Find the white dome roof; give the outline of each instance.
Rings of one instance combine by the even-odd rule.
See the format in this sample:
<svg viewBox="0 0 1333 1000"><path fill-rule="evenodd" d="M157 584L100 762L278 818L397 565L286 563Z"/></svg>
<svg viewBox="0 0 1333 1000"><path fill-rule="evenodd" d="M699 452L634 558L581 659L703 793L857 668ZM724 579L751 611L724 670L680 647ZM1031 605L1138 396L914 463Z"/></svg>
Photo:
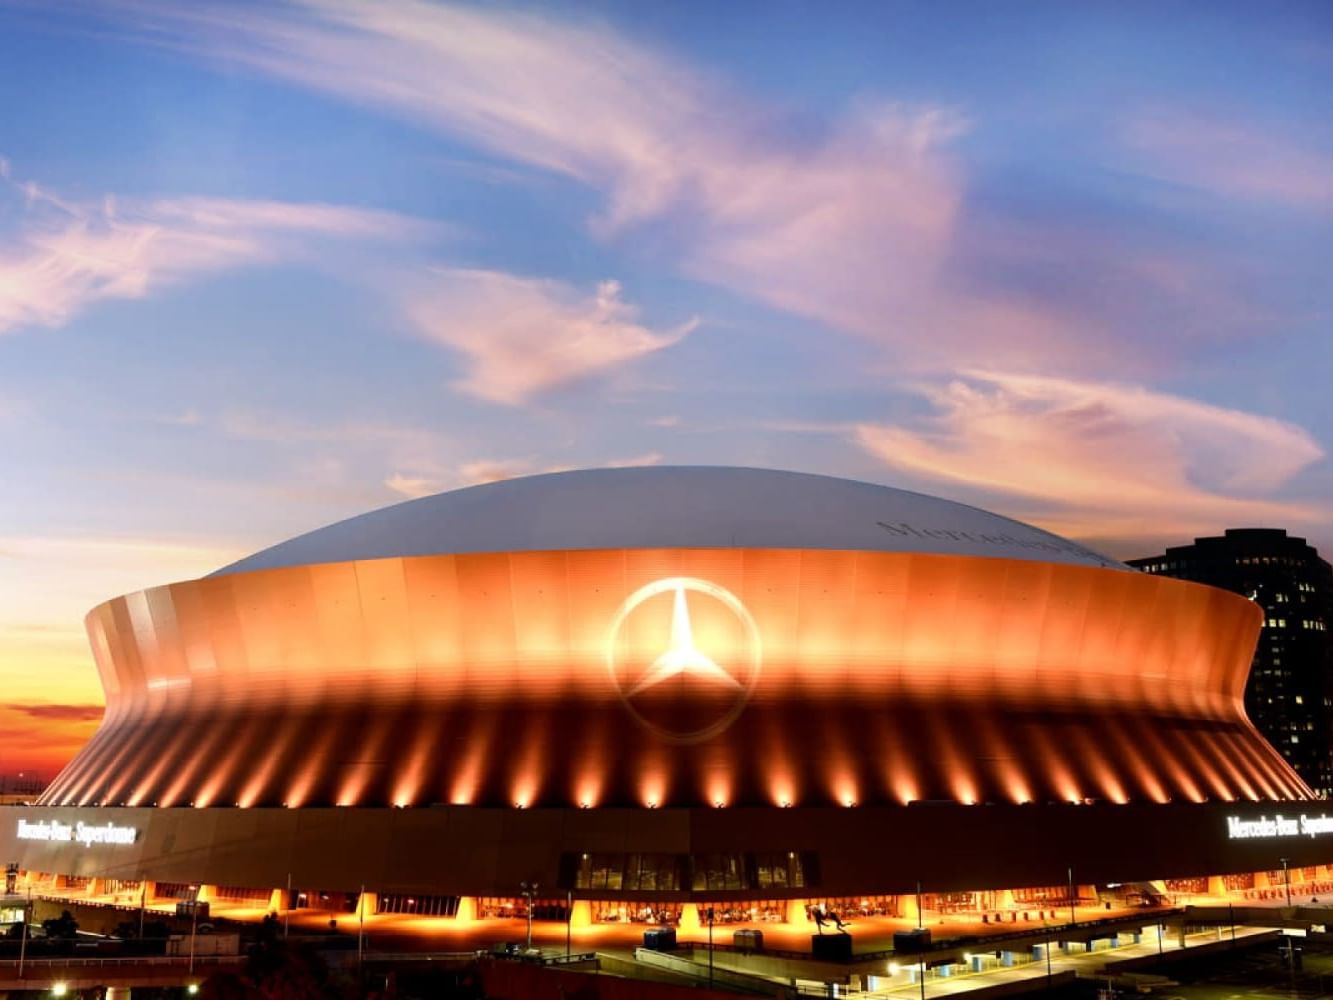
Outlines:
<svg viewBox="0 0 1333 1000"><path fill-rule="evenodd" d="M573 471L513 479L438 494L372 511L295 537L224 567L216 575L309 564L436 554L629 548L765 548L913 552L1015 558L1127 570L1126 566L1043 530L962 504L894 488L819 475L751 468L658 466Z"/></svg>

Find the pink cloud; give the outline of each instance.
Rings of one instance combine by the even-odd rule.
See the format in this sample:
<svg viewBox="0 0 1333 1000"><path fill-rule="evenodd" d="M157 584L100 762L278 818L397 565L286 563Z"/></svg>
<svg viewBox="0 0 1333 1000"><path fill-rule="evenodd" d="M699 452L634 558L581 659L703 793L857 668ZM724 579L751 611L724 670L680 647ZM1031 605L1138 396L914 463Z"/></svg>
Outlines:
<svg viewBox="0 0 1333 1000"><path fill-rule="evenodd" d="M443 268L432 273L431 285L409 301L408 316L424 337L461 353L467 373L454 385L477 397L504 404L518 404L547 389L615 367L675 344L695 327L694 320L665 331L656 331L637 323L637 309L622 300L620 285L612 280L600 283L592 294L584 294L561 282L523 278L493 271Z"/></svg>
<svg viewBox="0 0 1333 1000"><path fill-rule="evenodd" d="M590 18L566 19L503 7L309 0L301 5L236 10L226 6L140 4L130 9L137 36L391 113L510 163L579 181L603 196L589 227L598 239L623 241L652 225L655 246L670 248L679 271L760 302L887 345L898 369L941 370L963 351L984 363L1101 371L1132 353L1141 371L1196 335L1214 338L1272 326L1231 273L1143 237L1125 247L1112 234L1082 225L1057 234L1045 223L1009 218L979 235L977 213L965 214L966 177L953 143L970 128L967 117L954 106L862 99L824 128L749 99L712 74ZM1323 202L1329 175L1322 157L1242 136L1145 124L1138 140L1171 152L1184 164L1217 171L1218 182L1246 192L1283 191L1308 203ZM1119 350L1127 336L1142 350Z"/></svg>
<svg viewBox="0 0 1333 1000"><path fill-rule="evenodd" d="M1022 514L1056 530L1086 538L1141 538L1150 524L1155 535L1178 538L1246 523L1315 523L1321 515L1315 506L1274 497L1296 474L1324 457L1323 449L1305 430L1283 421L1134 386L1020 374L974 371L947 382L917 387L934 412L909 423L857 426L853 439L888 466L916 477L964 485L1022 508Z"/></svg>
<svg viewBox="0 0 1333 1000"><path fill-rule="evenodd" d="M457 487L495 482L533 474L567 471L576 466L569 464L543 464L529 458L482 458L461 463L456 469L441 473L437 469L428 474L410 474L396 473L385 481L385 486L396 493L414 499ZM578 467L598 466L608 468L640 467L660 464L665 457L657 451L623 458L615 458Z"/></svg>
<svg viewBox="0 0 1333 1000"><path fill-rule="evenodd" d="M37 192L36 185L22 184L26 202L17 229L0 238L0 333L36 326L59 327L93 303L110 299L135 299L195 277L247 265L309 255L312 237L346 240L399 240L418 237L428 231L425 225L394 214L332 205L200 198L161 199L153 201L104 200L100 205L79 205Z"/></svg>
<svg viewBox="0 0 1333 1000"><path fill-rule="evenodd" d="M1222 197L1274 203L1298 209L1333 211L1333 151L1323 150L1257 124L1186 112L1156 111L1129 120L1122 128L1122 139L1135 155L1138 168L1167 180L1196 187Z"/></svg>
<svg viewBox="0 0 1333 1000"><path fill-rule="evenodd" d="M606 239L620 236L633 224L670 219L686 273L772 304L869 337L906 341L950 242L960 204L960 178L944 149L968 124L949 107L863 102L829 133L800 136L707 75L595 22L570 23L511 9L404 2L391 5L312 0L296 16L291 9L236 10L201 6L140 8L140 19L157 40L384 110L511 160L575 179L603 192L606 200L591 228Z"/></svg>

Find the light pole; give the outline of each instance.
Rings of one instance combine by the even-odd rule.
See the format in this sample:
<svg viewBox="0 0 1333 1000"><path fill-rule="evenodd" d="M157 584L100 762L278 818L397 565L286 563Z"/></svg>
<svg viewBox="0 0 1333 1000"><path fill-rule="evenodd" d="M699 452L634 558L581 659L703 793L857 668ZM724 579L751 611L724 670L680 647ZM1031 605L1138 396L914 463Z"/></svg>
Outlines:
<svg viewBox="0 0 1333 1000"><path fill-rule="evenodd" d="M521 893L527 901L527 950L532 950L532 936L533 904L539 887L537 883L520 882Z"/></svg>
<svg viewBox="0 0 1333 1000"><path fill-rule="evenodd" d="M1047 989L1052 989L1052 963L1050 951L1050 938L1049 925L1043 920L1044 937L1045 937L1044 948L1047 970L1048 982Z"/></svg>
<svg viewBox="0 0 1333 1000"><path fill-rule="evenodd" d="M714 975L713 931L715 916L715 912L714 907L710 906L705 909L705 915L708 925L709 976L709 989L713 989Z"/></svg>
<svg viewBox="0 0 1333 1000"><path fill-rule="evenodd" d="M918 982L921 1000L925 1000L926 992L925 984L926 966L924 954L922 950L920 957ZM921 882L918 880L916 884L916 904L918 919L918 930L923 929L924 925ZM918 947L923 947L923 941L919 938L916 943Z"/></svg>
<svg viewBox="0 0 1333 1000"><path fill-rule="evenodd" d="M198 910L199 904L197 886L194 893L194 898L191 903L191 929L190 944L188 966L188 975L192 977L195 952Z"/></svg>
<svg viewBox="0 0 1333 1000"><path fill-rule="evenodd" d="M571 956L572 909L573 903L572 890L567 890L566 931L566 959L569 960Z"/></svg>
<svg viewBox="0 0 1333 1000"><path fill-rule="evenodd" d="M1068 879L1071 919L1071 927L1076 924L1076 912L1075 908L1076 902L1076 898L1073 881L1072 866L1068 867Z"/></svg>
<svg viewBox="0 0 1333 1000"><path fill-rule="evenodd" d="M362 883L357 900L358 928L357 949L358 972L362 971L364 960L364 925L366 902L365 887Z"/></svg>
<svg viewBox="0 0 1333 1000"><path fill-rule="evenodd" d="M26 954L26 942L28 938L30 921L32 912L31 891L31 884L28 885L28 900L24 912L23 930L21 940L20 953L18 971L18 978L22 980L24 973L24 966Z"/></svg>
<svg viewBox="0 0 1333 1000"><path fill-rule="evenodd" d="M1292 904L1291 899L1290 872L1288 858L1284 857L1280 859L1284 873L1284 880L1287 908L1291 908Z"/></svg>

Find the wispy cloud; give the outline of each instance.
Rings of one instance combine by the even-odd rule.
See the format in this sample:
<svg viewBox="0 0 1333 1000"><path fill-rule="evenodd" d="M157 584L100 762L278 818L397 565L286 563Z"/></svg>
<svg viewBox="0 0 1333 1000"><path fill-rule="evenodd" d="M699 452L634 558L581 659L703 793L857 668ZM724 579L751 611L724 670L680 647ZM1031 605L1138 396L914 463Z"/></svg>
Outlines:
<svg viewBox="0 0 1333 1000"><path fill-rule="evenodd" d="M104 713L104 705L98 704L66 705L62 704L13 705L14 710L35 719L42 720L76 721L95 721L100 719Z"/></svg>
<svg viewBox="0 0 1333 1000"><path fill-rule="evenodd" d="M1220 197L1281 205L1301 210L1333 211L1333 150L1285 135L1273 127L1226 117L1178 111L1155 111L1132 117L1122 125L1122 139L1135 156L1135 165L1146 173L1209 192Z"/></svg>
<svg viewBox="0 0 1333 1000"><path fill-rule="evenodd" d="M367 4L337 0L313 0L304 4L248 9L136 4L127 10L138 37L221 60L400 116L505 159L575 179L603 193L606 201L591 225L601 236L616 236L635 224L667 220L686 272L776 306L876 338L906 340L948 247L960 201L960 181L946 148L969 124L954 107L864 100L831 129L785 119L739 96L695 68L593 21L568 22L511 9L423 3Z"/></svg>
<svg viewBox="0 0 1333 1000"><path fill-rule="evenodd" d="M22 195L15 228L0 234L0 334L29 327L59 327L98 300L136 299L189 279L237 267L302 257L315 261L314 250L332 241L399 240L420 237L430 230L424 224L390 213L330 205L208 198L133 200L107 198L96 204L80 204L53 196L37 185L6 178L9 196Z"/></svg>
<svg viewBox="0 0 1333 1000"><path fill-rule="evenodd" d="M1272 494L1325 454L1308 432L1287 422L1134 386L975 370L951 381L918 386L934 413L905 424L859 426L854 439L889 467L928 479L967 485L1054 528L1086 538L1181 537L1254 521L1282 524L1315 521L1320 513L1312 506L1272 498Z"/></svg>
<svg viewBox="0 0 1333 1000"><path fill-rule="evenodd" d="M576 467L595 467L616 468L641 467L661 464L665 457L659 452L648 453L579 465L568 463L552 464L539 462L531 458L484 458L463 462L455 469L427 474L406 474L397 472L386 480L384 485L400 495L414 499L457 487L495 482L528 475L566 471Z"/></svg>
<svg viewBox="0 0 1333 1000"><path fill-rule="evenodd" d="M670 254L678 272L885 345L897 370L951 370L961 351L980 364L1128 373L1139 378L1171 353L1170 344L1269 330L1278 311L1229 271L1220 255L1170 243L1160 232L1087 206L1091 218L1062 232L1012 212L981 219L958 140L972 128L966 108L864 95L824 121L751 99L714 73L593 18L412 0L382 5L343 0L294 0L257 7L122 0L109 14L129 37L294 84L405 119L498 162L481 166L573 179L601 195L588 223L596 237L624 243L648 231L655 253ZM1228 192L1318 206L1328 203L1328 157L1315 149L1250 129L1149 115L1125 130L1146 163ZM506 402L524 397L524 391L467 379L469 389ZM1120 350L1127 336L1142 349Z"/></svg>
<svg viewBox="0 0 1333 1000"><path fill-rule="evenodd" d="M464 357L466 372L455 387L486 400L516 405L549 388L617 366L676 343L696 326L694 320L668 330L656 331L637 323L638 309L622 300L620 286L612 280L601 283L592 294L582 294L568 285L553 281L522 278L492 270L442 269L434 273L430 287L408 301L408 316L425 337L459 352Z"/></svg>
<svg viewBox="0 0 1333 1000"><path fill-rule="evenodd" d="M99 704L76 704L42 703L20 704L0 704L0 730L5 733L4 745L0 750L0 775L13 779L21 773L28 777L49 780L91 737L103 713Z"/></svg>

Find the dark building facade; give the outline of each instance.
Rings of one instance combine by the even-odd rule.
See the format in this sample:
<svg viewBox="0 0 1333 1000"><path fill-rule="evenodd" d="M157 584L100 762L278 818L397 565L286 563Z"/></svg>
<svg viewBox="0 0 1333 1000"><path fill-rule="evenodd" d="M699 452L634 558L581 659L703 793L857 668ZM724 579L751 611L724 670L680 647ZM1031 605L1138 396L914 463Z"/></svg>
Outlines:
<svg viewBox="0 0 1333 1000"><path fill-rule="evenodd" d="M1264 610L1265 620L1245 691L1245 705L1252 722L1316 792L1333 798L1333 631L1333 569L1305 539L1291 536L1281 529L1231 529L1221 537L1199 538L1191 545L1168 548L1163 555L1128 561L1130 565L1152 574L1207 584L1250 597Z"/></svg>

